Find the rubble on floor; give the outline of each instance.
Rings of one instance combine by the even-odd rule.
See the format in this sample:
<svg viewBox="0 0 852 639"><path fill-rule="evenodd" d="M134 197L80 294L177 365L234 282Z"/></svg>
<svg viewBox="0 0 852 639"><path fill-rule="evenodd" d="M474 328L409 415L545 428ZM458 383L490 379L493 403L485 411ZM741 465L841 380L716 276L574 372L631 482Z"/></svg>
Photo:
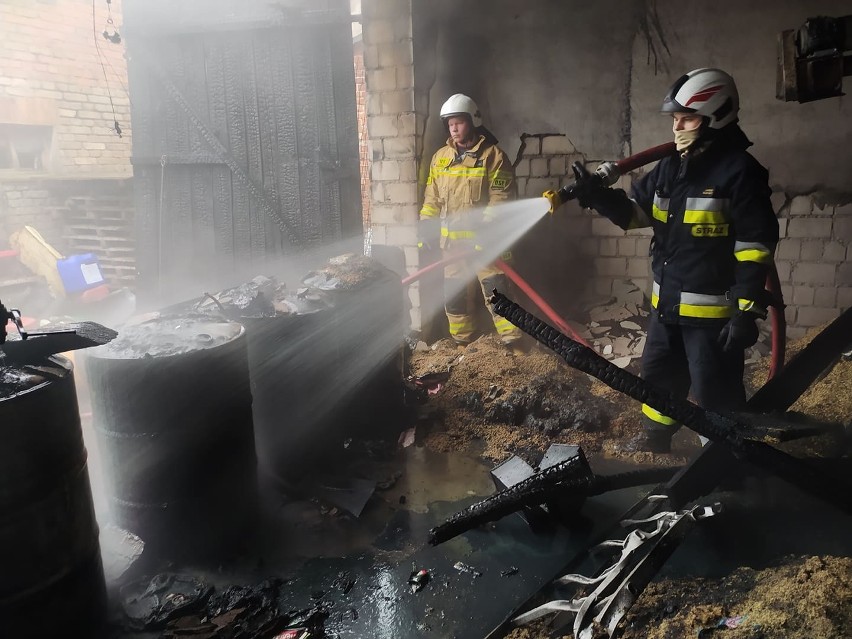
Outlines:
<svg viewBox="0 0 852 639"><path fill-rule="evenodd" d="M322 622L328 615L329 602L323 600L324 593L317 594L313 607L299 610L285 610L282 601L284 580L270 579L253 586L232 585L218 591L204 580L194 576L168 573L160 573L151 578L144 578L126 585L121 589L123 624L129 628L148 631L161 630L161 637L191 636L200 639L227 637L234 639L252 639L256 637L274 637L291 636L295 639L310 636L322 636Z"/></svg>
<svg viewBox="0 0 852 639"><path fill-rule="evenodd" d="M623 639L667 639L671 637L723 637L727 639L742 639L807 637L811 639L846 639L852 630L852 557L795 557L783 565L759 570L746 567L739 568L723 579L694 579L688 588L683 588L683 582L664 579L649 586L636 602L627 617Z"/></svg>
<svg viewBox="0 0 852 639"><path fill-rule="evenodd" d="M411 381L450 373L440 381L441 389L428 397L418 430L425 433L424 445L436 451L467 450L499 462L513 454L540 456L552 442L578 444L588 451L600 451L606 439L613 436L621 437L638 432L638 420L630 405L635 403L586 375L567 366L554 354L535 348L523 355L515 355L494 336L484 336L461 350L450 340L439 341L426 351L416 350L411 356Z"/></svg>
<svg viewBox="0 0 852 639"><path fill-rule="evenodd" d="M674 456L625 452L624 442L640 431L636 403L594 379L566 366L558 357L537 346L525 355L514 354L493 336L487 336L462 349L446 339L430 346L419 343L411 356L412 379L425 379L430 390L423 410L428 431L424 444L436 450L470 450L498 463L515 453L533 462L551 442L576 444L593 454L626 457L635 462L661 464L683 463L696 448L697 438L684 428L676 436ZM668 579L652 583L630 612L625 639L679 639L686 636L760 639L807 636L822 639L848 638L852 619L850 583L852 558L803 556L760 571L741 567L722 579ZM618 301L591 308L586 330L581 334L600 355L637 373L648 319L647 300ZM852 354L842 356L790 409L818 421L848 425L852 422ZM746 352L746 388L750 395L766 382L771 360L771 322L762 322L759 341ZM553 639L558 636L545 622L512 630L508 639ZM804 338L787 343L787 362L824 328L812 329ZM424 428L418 424L418 437Z"/></svg>
<svg viewBox="0 0 852 639"><path fill-rule="evenodd" d="M786 565L758 570L742 567L723 579L662 580L650 584L633 605L624 622L622 639L682 639L687 637L731 639L777 639L807 637L811 639L847 639L852 625L852 579L852 557L793 557ZM553 634L548 618L510 631L504 639L572 639L571 632Z"/></svg>

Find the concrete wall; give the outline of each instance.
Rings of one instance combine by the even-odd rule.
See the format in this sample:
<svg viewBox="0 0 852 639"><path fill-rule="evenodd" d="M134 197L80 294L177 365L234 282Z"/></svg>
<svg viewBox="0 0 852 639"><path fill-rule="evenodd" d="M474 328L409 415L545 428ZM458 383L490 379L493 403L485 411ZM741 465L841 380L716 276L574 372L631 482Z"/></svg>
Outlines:
<svg viewBox="0 0 852 639"><path fill-rule="evenodd" d="M486 123L515 161L522 195L534 196L561 183L575 158L592 165L671 140L670 121L659 113L660 103L670 83L686 70L701 66L719 66L729 71L738 82L743 103L741 126L755 143L754 155L768 167L784 236L777 255L793 334L835 316L851 299L844 263L852 238L845 215L852 196L852 146L839 142L848 136L852 107L845 97L803 105L775 100L776 42L779 31L800 26L810 15L846 15L852 11L849 1L771 1L685 5L671 0L604 0L594 3L571 0L542 0L522 6L509 0L432 0L412 3L411 27L414 63L414 106L418 169L421 177L431 154L447 137L436 115L444 98L455 92L470 93L479 103ZM594 215L569 204L547 229L534 229L525 242L544 248L528 267L533 284L559 295L559 279L570 298L577 284L584 283L587 293L606 295L620 278L648 283L647 235L624 235ZM366 39L365 59L393 58L393 41L402 35L390 22L387 43ZM364 0L365 33L369 32L370 8L405 5L394 0ZM562 260L566 254L583 257L569 271ZM541 259L555 246L562 253ZM390 204L386 189L376 194ZM553 299L553 305L565 307L564 300ZM374 91L368 71L368 91Z"/></svg>

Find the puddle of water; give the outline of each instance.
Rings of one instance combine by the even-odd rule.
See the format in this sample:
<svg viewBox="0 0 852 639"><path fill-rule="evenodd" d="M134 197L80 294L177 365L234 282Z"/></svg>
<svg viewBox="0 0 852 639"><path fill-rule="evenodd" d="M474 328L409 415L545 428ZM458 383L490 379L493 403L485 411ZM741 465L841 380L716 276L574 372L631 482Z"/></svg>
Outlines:
<svg viewBox="0 0 852 639"><path fill-rule="evenodd" d="M494 492L494 485L490 477L491 468L478 459L457 453L438 453L422 447L410 447L404 450L405 459L402 470L403 475L393 487L379 494L381 498L392 504L400 504L400 497L406 497L400 507L419 513L427 513L434 502L454 502L475 497L485 497Z"/></svg>

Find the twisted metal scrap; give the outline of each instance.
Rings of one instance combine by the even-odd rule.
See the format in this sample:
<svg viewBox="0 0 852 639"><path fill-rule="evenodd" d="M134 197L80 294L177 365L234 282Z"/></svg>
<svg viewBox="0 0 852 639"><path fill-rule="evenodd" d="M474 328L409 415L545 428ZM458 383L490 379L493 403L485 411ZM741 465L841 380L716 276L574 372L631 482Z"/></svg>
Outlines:
<svg viewBox="0 0 852 639"><path fill-rule="evenodd" d="M743 438L739 432L749 430L749 423L737 421L733 415L724 415L703 409L688 401L658 388L602 358L595 351L572 340L501 294L496 291L489 300L495 312L561 356L569 365L600 380L609 386L687 426L698 434L725 445L737 456L768 471L847 512L852 513L852 485L845 479L826 475L804 461L793 457L762 442Z"/></svg>
<svg viewBox="0 0 852 639"><path fill-rule="evenodd" d="M598 548L612 548L620 550L620 554L608 568L594 578L576 574L566 575L556 580L559 585L576 584L594 587L588 595L576 599L551 601L516 617L511 622L516 626L523 625L554 612L570 612L575 614L573 633L579 639L593 639L602 635L613 636L616 627L657 569L696 522L714 515L719 511L719 507L696 506L690 509L678 512L662 512L649 519L637 521L623 521L622 525L653 525L653 530L646 531L638 528L632 531L622 540L612 540L601 543Z"/></svg>

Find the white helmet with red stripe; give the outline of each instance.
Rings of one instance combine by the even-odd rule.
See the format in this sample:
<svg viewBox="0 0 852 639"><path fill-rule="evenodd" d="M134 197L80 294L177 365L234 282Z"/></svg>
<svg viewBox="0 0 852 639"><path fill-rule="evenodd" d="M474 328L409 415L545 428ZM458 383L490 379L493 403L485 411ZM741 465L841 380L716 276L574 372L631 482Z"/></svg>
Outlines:
<svg viewBox="0 0 852 639"><path fill-rule="evenodd" d="M463 94L454 94L444 102L440 111L440 118L445 122L449 117L466 115L470 118L473 126L479 128L482 124L482 118L478 107L472 98Z"/></svg>
<svg viewBox="0 0 852 639"><path fill-rule="evenodd" d="M706 117L710 128L719 130L738 119L739 98L736 86L732 77L724 71L713 68L700 68L681 76L671 87L663 102L662 113L693 113Z"/></svg>

